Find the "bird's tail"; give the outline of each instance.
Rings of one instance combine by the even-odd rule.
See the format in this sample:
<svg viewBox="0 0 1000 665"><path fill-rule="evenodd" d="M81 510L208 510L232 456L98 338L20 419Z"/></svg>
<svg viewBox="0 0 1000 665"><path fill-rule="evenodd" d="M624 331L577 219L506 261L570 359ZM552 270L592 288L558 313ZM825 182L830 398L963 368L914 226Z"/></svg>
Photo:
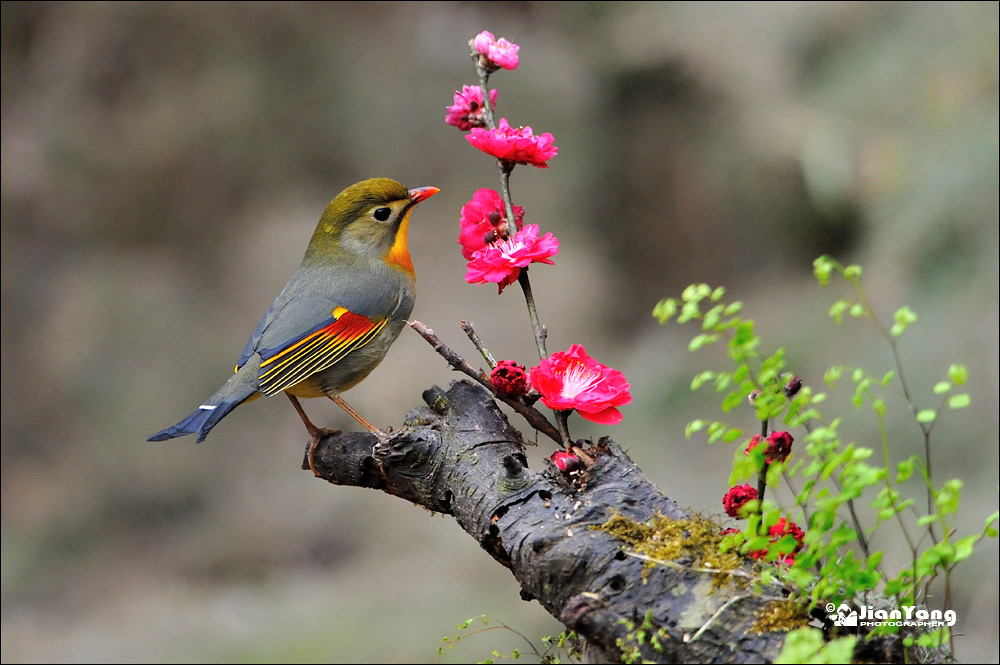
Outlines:
<svg viewBox="0 0 1000 665"><path fill-rule="evenodd" d="M175 425L150 436L146 441L162 441L190 434L197 434L197 443L202 442L214 426L231 411L244 402L260 396L257 387L257 377L259 366L259 356L255 355L249 361L227 380L227 382L190 415Z"/></svg>

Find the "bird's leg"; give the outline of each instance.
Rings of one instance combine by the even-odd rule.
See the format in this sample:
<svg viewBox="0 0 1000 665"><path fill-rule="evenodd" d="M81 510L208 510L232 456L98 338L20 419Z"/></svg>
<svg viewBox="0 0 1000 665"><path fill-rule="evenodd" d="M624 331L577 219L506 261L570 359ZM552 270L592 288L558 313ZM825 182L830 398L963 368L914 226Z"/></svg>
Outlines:
<svg viewBox="0 0 1000 665"><path fill-rule="evenodd" d="M318 478L321 474L317 470L314 463L314 454L320 440L326 435L340 434L340 430L322 429L313 425L296 397L289 393L285 392L299 416L303 422L312 439L307 454L307 461L310 468Z"/></svg>
<svg viewBox="0 0 1000 665"><path fill-rule="evenodd" d="M379 443L383 443L389 439L389 435L378 428L365 418L361 414L338 395L328 395L329 398L342 408L367 430L375 436Z"/></svg>

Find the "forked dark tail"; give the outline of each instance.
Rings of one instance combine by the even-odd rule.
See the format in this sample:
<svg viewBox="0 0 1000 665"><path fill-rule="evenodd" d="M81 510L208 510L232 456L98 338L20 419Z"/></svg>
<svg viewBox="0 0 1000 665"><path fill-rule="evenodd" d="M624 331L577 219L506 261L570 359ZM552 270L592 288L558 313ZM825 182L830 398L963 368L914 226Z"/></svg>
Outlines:
<svg viewBox="0 0 1000 665"><path fill-rule="evenodd" d="M150 436L146 441L162 441L190 434L197 434L197 443L202 442L214 426L231 411L242 403L259 395L257 388L257 376L260 356L254 355L250 360L192 414L175 425Z"/></svg>

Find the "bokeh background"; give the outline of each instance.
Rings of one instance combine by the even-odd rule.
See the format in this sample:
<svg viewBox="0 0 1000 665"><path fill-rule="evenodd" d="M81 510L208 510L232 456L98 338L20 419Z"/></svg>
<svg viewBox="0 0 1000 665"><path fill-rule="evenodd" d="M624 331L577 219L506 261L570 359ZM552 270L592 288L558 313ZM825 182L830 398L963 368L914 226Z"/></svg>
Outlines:
<svg viewBox="0 0 1000 665"><path fill-rule="evenodd" d="M972 532L998 504L998 7L996 3L2 3L2 18L2 661L241 661L420 662L435 658L439 641L465 619L485 612L536 640L560 627L450 520L374 492L328 486L299 469L306 434L286 400L265 400L237 410L199 447L185 439L150 445L145 437L185 416L225 379L256 321L294 270L324 205L347 184L376 174L443 190L415 211L410 244L421 287L414 315L471 358L475 355L457 324L469 318L497 355L532 362L533 346L520 293L466 285L456 239L458 210L478 187L497 187L495 166L442 121L454 89L474 81L466 41L484 28L521 44L521 67L494 75L500 116L555 135L560 152L546 172L522 166L512 176L515 201L563 244L555 265L531 270L553 351L575 342L630 377L635 400L612 431L573 419L574 436L612 434L667 494L699 511L719 512L733 449L682 436L688 419L717 415L717 396L688 390L695 371L725 365L718 352L687 353L691 330L655 324L649 313L656 301L698 280L726 286L756 321L768 351L782 345L795 371L819 389L824 367L859 363L879 375L891 367L891 352L864 321L834 327L825 312L845 287L818 288L810 264L820 252L865 265L868 290L883 321L905 303L921 315L900 346L919 405L936 405L930 388L954 361L970 365L972 407L943 417L935 429L935 476L965 480L960 534ZM405 330L383 365L347 397L376 424L399 424L427 386L456 378L422 340ZM997 661L998 554L992 539L955 572L959 658L969 661ZM850 418L846 433L863 446L879 443L871 414L853 412L848 386L831 394L825 411ZM505 630L466 639L444 661L476 660L523 644ZM901 399L889 393L895 457L919 453L923 442ZM311 400L305 407L322 426L354 427L334 405ZM899 536L890 531L875 542L900 562ZM753 429L750 412L729 414L730 422Z"/></svg>

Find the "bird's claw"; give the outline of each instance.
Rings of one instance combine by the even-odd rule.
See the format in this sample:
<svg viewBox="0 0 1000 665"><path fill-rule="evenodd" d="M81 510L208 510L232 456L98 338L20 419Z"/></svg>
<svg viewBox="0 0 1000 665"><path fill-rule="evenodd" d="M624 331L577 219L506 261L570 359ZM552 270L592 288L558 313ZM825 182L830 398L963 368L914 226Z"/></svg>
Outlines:
<svg viewBox="0 0 1000 665"><path fill-rule="evenodd" d="M309 467L313 472L316 477L322 477L315 465L314 456L319 443L325 436L335 436L341 434L341 430L328 428L315 428L311 431L312 437L306 455Z"/></svg>

